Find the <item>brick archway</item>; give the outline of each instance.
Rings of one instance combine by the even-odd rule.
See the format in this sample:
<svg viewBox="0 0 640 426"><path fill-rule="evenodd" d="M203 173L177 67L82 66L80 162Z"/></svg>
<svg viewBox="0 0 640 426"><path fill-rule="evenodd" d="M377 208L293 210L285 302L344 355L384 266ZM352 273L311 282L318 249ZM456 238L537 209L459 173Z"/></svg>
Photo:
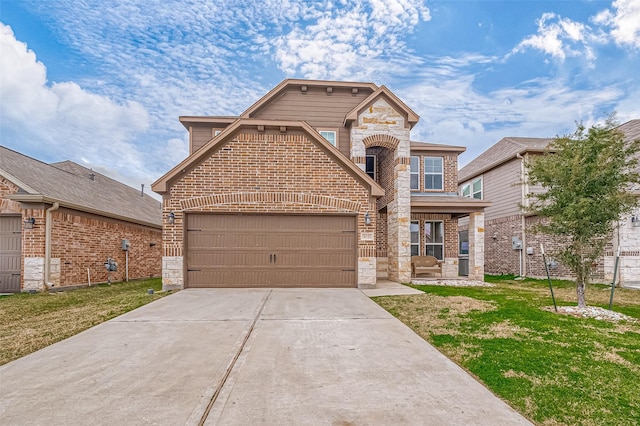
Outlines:
<svg viewBox="0 0 640 426"><path fill-rule="evenodd" d="M391 136L387 134L377 134L365 137L362 142L366 148L375 147L382 147L393 150L397 149L400 142L398 138Z"/></svg>

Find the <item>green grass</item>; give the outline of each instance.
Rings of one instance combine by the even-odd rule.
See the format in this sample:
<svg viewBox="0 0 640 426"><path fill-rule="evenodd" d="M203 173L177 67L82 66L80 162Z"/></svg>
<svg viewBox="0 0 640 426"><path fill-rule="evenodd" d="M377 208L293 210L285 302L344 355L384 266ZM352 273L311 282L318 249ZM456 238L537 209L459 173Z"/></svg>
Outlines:
<svg viewBox="0 0 640 426"><path fill-rule="evenodd" d="M487 281L495 283L497 287L470 287L417 286L425 295L375 298L378 303L475 376L496 394L538 425L623 425L640 424L640 321L615 323L562 315L544 309L552 306L547 280L531 280L517 281L510 277L488 277ZM613 309L640 319L640 291L617 289ZM576 305L575 286L570 282L554 281L553 286L559 305ZM608 307L610 288L603 286L589 286L587 294L587 304Z"/></svg>
<svg viewBox="0 0 640 426"><path fill-rule="evenodd" d="M74 290L32 294L24 293L0 297L0 365L4 364L74 335L91 327L125 313L164 296L167 293L156 293L162 289L161 279L152 279L100 285ZM148 289L154 289L154 295L147 294Z"/></svg>

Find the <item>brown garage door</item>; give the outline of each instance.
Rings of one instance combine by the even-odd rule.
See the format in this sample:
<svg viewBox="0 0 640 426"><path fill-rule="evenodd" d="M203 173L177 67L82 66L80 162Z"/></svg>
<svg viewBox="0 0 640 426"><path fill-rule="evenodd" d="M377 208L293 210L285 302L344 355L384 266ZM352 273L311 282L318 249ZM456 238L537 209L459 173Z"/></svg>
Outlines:
<svg viewBox="0 0 640 426"><path fill-rule="evenodd" d="M187 218L187 287L356 287L356 218L351 216L233 215L189 214Z"/></svg>
<svg viewBox="0 0 640 426"><path fill-rule="evenodd" d="M20 292L21 247L21 216L0 216L0 292Z"/></svg>

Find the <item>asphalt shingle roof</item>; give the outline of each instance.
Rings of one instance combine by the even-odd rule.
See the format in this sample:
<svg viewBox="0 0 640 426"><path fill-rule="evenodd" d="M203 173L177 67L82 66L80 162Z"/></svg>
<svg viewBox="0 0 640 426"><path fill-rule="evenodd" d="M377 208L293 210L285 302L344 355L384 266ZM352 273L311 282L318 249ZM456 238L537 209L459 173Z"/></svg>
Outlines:
<svg viewBox="0 0 640 426"><path fill-rule="evenodd" d="M161 203L147 194L141 195L141 191L130 187L122 183L70 161L48 164L24 155L0 145L0 175L4 176L20 187L19 194L38 195L50 200L59 202L63 205L101 214L110 217L122 218L157 226L161 226L162 218ZM95 175L94 180L90 176L91 172Z"/></svg>

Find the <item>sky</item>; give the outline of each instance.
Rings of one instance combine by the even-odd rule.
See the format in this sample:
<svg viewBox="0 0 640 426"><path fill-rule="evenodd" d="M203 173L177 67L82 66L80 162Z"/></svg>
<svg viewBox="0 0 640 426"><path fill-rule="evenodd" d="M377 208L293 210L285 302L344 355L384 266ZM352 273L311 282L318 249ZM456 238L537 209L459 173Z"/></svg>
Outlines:
<svg viewBox="0 0 640 426"><path fill-rule="evenodd" d="M555 1L279 0L0 0L0 144L45 162L71 160L139 188L142 182L147 187L188 155L188 134L177 118L182 115L238 115L285 78L301 78L371 82L388 87L421 117L412 131L412 140L468 147L459 162L463 166L505 136L552 137L573 132L578 121L591 126L616 111L619 123L640 118L640 0L591 1Z"/></svg>

